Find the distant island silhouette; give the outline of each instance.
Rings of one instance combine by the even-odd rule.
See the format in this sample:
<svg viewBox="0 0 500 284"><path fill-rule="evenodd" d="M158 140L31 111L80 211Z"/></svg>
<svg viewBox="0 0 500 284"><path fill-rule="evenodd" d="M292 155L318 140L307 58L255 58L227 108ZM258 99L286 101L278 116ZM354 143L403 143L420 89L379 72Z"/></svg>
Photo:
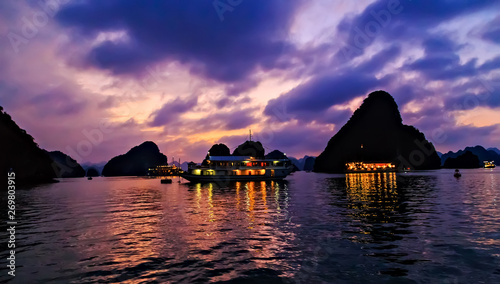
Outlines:
<svg viewBox="0 0 500 284"><path fill-rule="evenodd" d="M495 147L491 147L486 150L491 151L492 151L500 155L500 149L499 149Z"/></svg>
<svg viewBox="0 0 500 284"><path fill-rule="evenodd" d="M445 162L443 167L446 168L477 168L481 167L481 164L479 159L477 155L474 154L470 151L466 151L466 152L454 158L453 157L447 158Z"/></svg>
<svg viewBox="0 0 500 284"><path fill-rule="evenodd" d="M349 120L330 140L326 148L316 159L314 166L314 172L340 173L345 171L347 163L356 161L373 162L389 162L394 164L399 168L408 168L419 170L440 168L441 163L433 145L425 139L425 135L414 127L402 124L402 120L397 104L392 96L384 91L376 91L369 94L362 104L353 114ZM412 156L416 153L420 153L418 159Z"/></svg>
<svg viewBox="0 0 500 284"><path fill-rule="evenodd" d="M148 169L161 165L165 165L168 163L167 158L164 154L161 153L157 145L151 141L147 141L139 145L134 147L125 154L114 157L104 166L102 173L103 176L142 176L147 175Z"/></svg>
<svg viewBox="0 0 500 284"><path fill-rule="evenodd" d="M293 157L289 157L289 158L294 166L296 167L296 171L311 171L313 170L316 157L306 155L303 157L298 159Z"/></svg>
<svg viewBox="0 0 500 284"><path fill-rule="evenodd" d="M481 146L477 145L473 147L466 147L465 149L454 152L450 151L446 153L441 156L441 161L443 166L446 167L445 165L446 161L450 158L456 158L464 154L468 151L478 157L480 167L484 166L484 161L494 161L495 164L500 165L500 154L495 151L496 148L492 148L486 149Z"/></svg>
<svg viewBox="0 0 500 284"><path fill-rule="evenodd" d="M43 150L39 148L38 144L34 142L34 138L16 124L12 119L10 115L3 111L3 107L0 107L0 132L1 136L0 143L0 150L2 154L0 161L0 171L3 177L6 177L8 172L12 169L15 173L16 177L16 183L34 183L53 182L56 174L53 168L53 161L49 155Z"/></svg>
<svg viewBox="0 0 500 284"><path fill-rule="evenodd" d="M87 169L86 174L87 177L96 177L100 175L97 169L92 167L91 167Z"/></svg>

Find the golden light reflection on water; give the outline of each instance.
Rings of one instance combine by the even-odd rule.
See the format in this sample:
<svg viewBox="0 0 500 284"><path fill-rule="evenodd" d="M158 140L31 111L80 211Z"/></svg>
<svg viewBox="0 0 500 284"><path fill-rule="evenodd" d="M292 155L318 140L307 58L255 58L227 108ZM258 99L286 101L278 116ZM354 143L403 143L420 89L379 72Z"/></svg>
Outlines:
<svg viewBox="0 0 500 284"><path fill-rule="evenodd" d="M267 214L268 214L267 199L267 186L265 181L263 181L260 183L262 199L264 208L264 213Z"/></svg>
<svg viewBox="0 0 500 284"><path fill-rule="evenodd" d="M327 179L322 175L303 174L294 177L288 182L243 182L220 186L216 184L160 184L158 180L134 178L97 178L91 182L67 180L46 187L42 190L18 191L24 195L29 220L20 235L26 246L19 254L24 272L16 275L16 279L57 279L63 270L68 272L56 282L164 282L214 282L246 277L258 267L281 272L280 277L294 277L301 264L320 245L323 238L331 238L337 244L330 259L335 262L319 261L315 273L335 279L337 271L343 272L357 266L351 273L361 273L371 262L384 267L414 267L409 275L443 270L443 261L469 275L491 275L497 271L499 253L499 174L478 170L463 171L461 180L454 179L451 172L441 171L406 175L398 184L394 173L350 174Z"/></svg>
<svg viewBox="0 0 500 284"><path fill-rule="evenodd" d="M241 188L241 182L237 182L235 183L236 193L236 206L237 210L240 210L241 202L240 190Z"/></svg>
<svg viewBox="0 0 500 284"><path fill-rule="evenodd" d="M214 212L213 197L213 185L211 182L208 186L208 208L209 222L214 222L215 220Z"/></svg>
<svg viewBox="0 0 500 284"><path fill-rule="evenodd" d="M253 227L255 219L255 214L254 210L255 204L255 193L254 182L249 182L245 184L246 188L246 198L247 210L247 214L249 218L249 224L248 228L252 229L255 227Z"/></svg>
<svg viewBox="0 0 500 284"><path fill-rule="evenodd" d="M349 207L356 210L353 211L353 217L367 219L373 218L382 219L378 221L387 222L386 213L395 210L398 200L398 196L396 178L396 173L392 172L385 172L383 173L352 173L346 174L346 188L349 201Z"/></svg>
<svg viewBox="0 0 500 284"><path fill-rule="evenodd" d="M192 197L193 206L197 209L196 214L188 214L184 216L190 228L189 233L182 236L186 241L192 254L207 261L219 261L226 251L240 251L232 256L231 263L253 259L249 264L254 268L267 268L270 264L281 265L278 260L274 260L287 244L295 238L289 233L284 237L285 232L276 229L278 223L287 220L286 216L279 217L287 213L287 205L284 201L283 195L287 189L283 183L275 182L236 182L226 187L220 187L216 184L193 184ZM230 275L226 275L218 280L225 280Z"/></svg>

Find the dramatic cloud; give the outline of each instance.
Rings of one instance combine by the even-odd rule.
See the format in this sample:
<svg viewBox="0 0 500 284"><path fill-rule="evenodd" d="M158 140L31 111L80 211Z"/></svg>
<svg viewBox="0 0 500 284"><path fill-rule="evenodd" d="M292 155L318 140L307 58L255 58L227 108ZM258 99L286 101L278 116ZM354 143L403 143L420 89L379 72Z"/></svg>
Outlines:
<svg viewBox="0 0 500 284"><path fill-rule="evenodd" d="M316 112L326 110L332 105L345 103L353 97L365 94L377 86L380 82L374 77L355 74L341 74L316 78L292 90L276 99L271 100L266 108L265 113L269 115L273 115L273 109L281 109L282 104L285 109L291 113L300 112Z"/></svg>
<svg viewBox="0 0 500 284"><path fill-rule="evenodd" d="M496 18L485 25L482 29L480 33L482 38L489 41L493 42L497 44L500 44L500 16L497 16Z"/></svg>
<svg viewBox="0 0 500 284"><path fill-rule="evenodd" d="M122 153L146 140L154 140L167 155L199 162L213 143L225 143L232 148L246 141L249 127L269 151L278 148L290 155L300 157L321 152L330 138L345 123L369 92L382 89L393 95L400 109L404 123L415 125L443 152L478 144L499 147L500 80L499 21L500 2L483 0L448 1L442 0L425 3L407 0L370 0L340 3L324 1L282 0L228 1L220 0L180 1L85 0L81 1L5 1L0 3L0 31L4 40L0 42L0 104L45 149L66 151L80 162L100 162Z"/></svg>
<svg viewBox="0 0 500 284"><path fill-rule="evenodd" d="M188 100L182 100L178 98L170 102L164 104L160 109L156 111L150 115L154 117L151 123L151 126L163 126L169 123L178 118L181 114L190 110L197 104L197 98L193 98Z"/></svg>
<svg viewBox="0 0 500 284"><path fill-rule="evenodd" d="M288 31L295 11L298 6L298 1L234 1L229 4L224 1L219 6L217 1L198 1L194 3L187 1L149 1L143 2L110 0L112 1L79 1L68 4L59 11L56 17L59 22L70 30L77 33L74 41L79 41L82 37L93 41L106 32L119 32L124 35L117 39L107 39L90 48L84 60L85 64L108 70L115 74L135 74L143 72L147 66L163 60L171 60L180 62L189 66L191 73L224 82L233 82L245 79L256 69L287 68L286 60L280 58L295 49L287 40ZM230 6L233 2L240 4L234 7Z"/></svg>
<svg viewBox="0 0 500 284"><path fill-rule="evenodd" d="M492 108L496 108L500 107L500 90L496 90L492 94L486 91L478 94L465 93L458 96L450 97L445 100L445 108L448 110L471 110L477 107L482 106L486 106Z"/></svg>
<svg viewBox="0 0 500 284"><path fill-rule="evenodd" d="M275 116L280 110L284 110L287 115L286 119L295 118L307 121L315 120L336 122L340 121L344 121L345 113L333 112L328 113L328 118L322 118L326 110L335 105L341 105L359 96L363 96L372 91L387 84L390 78L385 78L377 79L374 74L399 55L401 49L397 46L389 46L389 47L372 56L372 57L356 66L342 69L338 69L332 74L316 76L310 80L275 99L269 101L265 109L264 113L269 116Z"/></svg>
<svg viewBox="0 0 500 284"><path fill-rule="evenodd" d="M406 68L410 70L421 72L426 77L431 80L443 80L452 79L469 76L473 76L477 74L476 63L477 59L472 59L464 64L460 64L460 57L454 52L460 48L456 44L445 38L441 37L439 38L433 38L426 40L423 44L425 51L425 56L407 65Z"/></svg>
<svg viewBox="0 0 500 284"><path fill-rule="evenodd" d="M464 14L471 13L488 6L499 6L494 1L482 0L469 0L457 2L449 1L434 1L423 4L417 1L403 0L378 0L366 7L362 13L353 17L349 17L344 18L337 28L339 33L346 39L346 43L336 56L349 60L355 57L362 55L367 47L371 45L379 38L392 41L412 41L426 35L430 29L435 27L440 24Z"/></svg>

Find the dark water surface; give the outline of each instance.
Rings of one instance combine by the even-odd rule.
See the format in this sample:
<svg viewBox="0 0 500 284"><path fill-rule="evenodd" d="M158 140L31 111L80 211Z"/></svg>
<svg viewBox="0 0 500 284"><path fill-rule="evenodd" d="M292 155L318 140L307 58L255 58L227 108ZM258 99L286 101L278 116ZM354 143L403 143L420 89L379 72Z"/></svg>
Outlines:
<svg viewBox="0 0 500 284"><path fill-rule="evenodd" d="M500 169L463 170L461 179L454 178L450 170L406 173L330 175L299 172L289 176L285 182L244 182L225 185L209 184L160 184L159 179L127 178L64 179L59 183L17 190L17 225L16 278L9 277L4 268L0 279L21 283L49 282L56 283L118 282L135 283L254 281L260 283L379 283L500 283ZM5 266L7 254L2 252L2 259Z"/></svg>

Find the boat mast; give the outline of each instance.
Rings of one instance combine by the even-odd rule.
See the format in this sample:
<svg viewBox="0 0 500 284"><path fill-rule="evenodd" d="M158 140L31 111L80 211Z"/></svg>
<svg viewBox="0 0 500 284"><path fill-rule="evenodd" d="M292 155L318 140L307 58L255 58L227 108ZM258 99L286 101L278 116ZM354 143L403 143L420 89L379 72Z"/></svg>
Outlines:
<svg viewBox="0 0 500 284"><path fill-rule="evenodd" d="M252 141L252 133L250 128L249 131L249 141Z"/></svg>

